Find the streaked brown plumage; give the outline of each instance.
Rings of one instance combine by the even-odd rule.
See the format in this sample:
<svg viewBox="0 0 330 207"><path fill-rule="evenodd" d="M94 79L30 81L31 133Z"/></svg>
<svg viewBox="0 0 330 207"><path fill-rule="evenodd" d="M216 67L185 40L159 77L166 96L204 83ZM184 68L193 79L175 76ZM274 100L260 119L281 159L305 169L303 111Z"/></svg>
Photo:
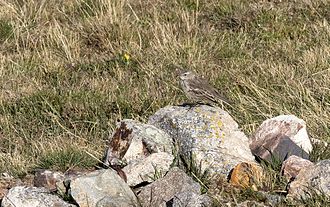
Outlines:
<svg viewBox="0 0 330 207"><path fill-rule="evenodd" d="M197 74L191 71L187 71L180 74L180 83L183 90L189 99L197 103L201 103L213 105L217 104L221 104L223 102L230 104L230 101L226 98L204 79L200 77L197 76Z"/></svg>

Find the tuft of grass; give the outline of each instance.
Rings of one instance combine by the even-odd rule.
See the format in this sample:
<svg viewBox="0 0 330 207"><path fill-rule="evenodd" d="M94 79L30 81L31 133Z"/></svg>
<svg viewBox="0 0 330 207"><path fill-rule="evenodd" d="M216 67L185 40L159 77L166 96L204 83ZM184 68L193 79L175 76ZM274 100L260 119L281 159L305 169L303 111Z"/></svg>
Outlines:
<svg viewBox="0 0 330 207"><path fill-rule="evenodd" d="M6 40L10 38L12 38L13 32L13 27L9 21L2 19L0 19L0 42L4 42Z"/></svg>
<svg viewBox="0 0 330 207"><path fill-rule="evenodd" d="M59 150L50 152L46 154L45 154L38 159L38 163L36 167L36 168L49 169L60 171L64 172L65 171L75 168L88 168L95 167L98 163L98 161L96 160L88 154L83 151L73 148L66 148L68 149Z"/></svg>
<svg viewBox="0 0 330 207"><path fill-rule="evenodd" d="M325 143L319 142L321 143L312 143L313 149L310 153L310 160L315 163L316 163L322 160L330 159L330 148L329 144L327 145L323 144Z"/></svg>
<svg viewBox="0 0 330 207"><path fill-rule="evenodd" d="M262 183L261 184L260 188L264 191L272 193L276 193L285 194L288 181L283 175L282 177L281 170L282 162L279 158L272 154L271 153L271 157L270 161L262 160L261 161L261 165L264 170L264 178Z"/></svg>
<svg viewBox="0 0 330 207"><path fill-rule="evenodd" d="M187 155L179 155L179 159L178 163L177 163L179 167L183 167L183 168L190 177L191 177L197 182L201 185L201 193L203 194L207 192L208 191L208 187L210 184L211 180L209 176L209 172L207 169L205 170L202 169L202 163L197 163L195 156L191 152Z"/></svg>

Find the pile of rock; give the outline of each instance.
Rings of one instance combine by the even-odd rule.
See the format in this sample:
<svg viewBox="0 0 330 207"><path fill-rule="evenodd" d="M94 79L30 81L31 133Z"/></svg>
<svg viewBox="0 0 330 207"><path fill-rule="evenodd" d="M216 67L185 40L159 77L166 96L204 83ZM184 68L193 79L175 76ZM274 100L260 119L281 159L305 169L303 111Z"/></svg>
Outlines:
<svg viewBox="0 0 330 207"><path fill-rule="evenodd" d="M113 206L210 206L212 202L210 195L201 193L202 185L178 167L177 161L180 159L197 164L201 172L208 172L208 177L225 176L233 186L258 190L258 184L263 178L263 169L256 160L270 161L275 157L283 162L282 172L289 180L287 196L297 198L305 195L310 187L329 194L330 189L329 181L330 159L314 164L308 160L312 145L307 133L305 121L291 115L283 115L264 121L250 139L240 130L238 125L228 113L220 108L203 105L197 106L168 106L161 109L150 117L147 124L127 119L120 122L109 140L103 163L104 168L89 172L71 172L67 173L53 172L46 170L38 171L34 178L33 186L24 186L20 184L11 187L5 194L2 200L2 207L67 206L94 207Z"/></svg>

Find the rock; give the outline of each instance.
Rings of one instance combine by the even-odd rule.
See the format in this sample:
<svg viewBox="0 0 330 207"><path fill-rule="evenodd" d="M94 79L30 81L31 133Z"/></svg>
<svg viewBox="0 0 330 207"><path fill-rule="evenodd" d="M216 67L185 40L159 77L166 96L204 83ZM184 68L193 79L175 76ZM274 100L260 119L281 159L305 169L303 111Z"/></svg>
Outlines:
<svg viewBox="0 0 330 207"><path fill-rule="evenodd" d="M290 183L288 193L288 197L295 198L305 198L309 196L308 192L309 193L313 193L311 195L314 193L325 193L326 195L330 195L330 160L322 160L316 164L312 167L302 168L294 181Z"/></svg>
<svg viewBox="0 0 330 207"><path fill-rule="evenodd" d="M127 177L127 184L130 186L135 186L144 182L152 182L155 180L153 180L155 176L159 177L163 177L163 176L169 169L172 163L174 158L172 154L169 154L165 152L160 152L158 153L154 153L144 159L138 160L129 164L122 169L126 175Z"/></svg>
<svg viewBox="0 0 330 207"><path fill-rule="evenodd" d="M17 186L15 187L10 189L8 193L3 199L1 205L3 207L55 207L53 206L60 207L75 207L75 205L70 204L64 201L57 196L49 193L51 192L45 188L30 187L22 186Z"/></svg>
<svg viewBox="0 0 330 207"><path fill-rule="evenodd" d="M261 192L265 197L266 198L266 202L265 203L269 205L267 206L282 206L280 205L284 200L285 202L285 196L277 194L271 194L268 192Z"/></svg>
<svg viewBox="0 0 330 207"><path fill-rule="evenodd" d="M227 175L234 166L240 162L245 161L253 161L254 158L249 149L248 139L243 132L238 129L238 125L228 113L217 107L213 107L205 105L201 105L193 107L189 106L185 107L179 106L168 106L157 111L154 115L150 117L148 123L162 129L171 136L174 141L179 145L179 153L188 160L194 158L196 163L201 163L201 171L209 170L210 174L217 173Z"/></svg>
<svg viewBox="0 0 330 207"><path fill-rule="evenodd" d="M143 207L144 206L166 206L166 202L168 205L174 202L173 199L181 194L181 199L185 196L181 193L193 193L199 196L200 194L200 185L196 182L183 171L179 168L175 167L168 172L165 177L161 178L150 184L142 188L142 190L138 193L138 197ZM182 206L186 206L189 202L187 203L182 203L181 207ZM188 201L183 199L182 202ZM193 201L196 202L198 201Z"/></svg>
<svg viewBox="0 0 330 207"><path fill-rule="evenodd" d="M240 203L236 205L234 204L236 203L232 203L228 206L246 207L267 207L270 205L264 205L266 204L255 201L246 200L246 201Z"/></svg>
<svg viewBox="0 0 330 207"><path fill-rule="evenodd" d="M247 188L251 188L256 191L258 190L258 186L260 186L263 179L264 179L264 175L262 167L256 163L249 162L242 162L235 166L230 176L229 182L234 186L236 187Z"/></svg>
<svg viewBox="0 0 330 207"><path fill-rule="evenodd" d="M172 141L168 134L152 125L144 124L130 119L126 119L117 124L117 127L111 138L108 149L107 148L104 160L105 165L110 166L122 165L130 162L136 159L142 159L146 157L152 153L161 152L166 152L171 154L173 146Z"/></svg>
<svg viewBox="0 0 330 207"><path fill-rule="evenodd" d="M292 115L281 115L267 120L266 119L256 131L254 135L251 140L250 147L253 154L260 158L264 160L271 160L272 157L271 154L277 157L281 160L285 160L288 156L293 155L300 156L304 158L308 158L308 154L312 149L312 145L307 133L306 125L304 121Z"/></svg>
<svg viewBox="0 0 330 207"><path fill-rule="evenodd" d="M252 153L260 159L265 160L271 163L274 159L277 160L283 161L292 155L298 155L304 158L308 159L309 155L293 142L290 138L285 135L278 135L280 136L272 137L272 139L268 139L263 141L252 143L251 148Z"/></svg>
<svg viewBox="0 0 330 207"><path fill-rule="evenodd" d="M205 194L202 195L191 192L186 191L178 194L170 201L169 200L166 204L166 206L179 207L185 206L186 207L198 207L211 206L212 204L212 200L210 197Z"/></svg>
<svg viewBox="0 0 330 207"><path fill-rule="evenodd" d="M10 189L16 186L27 186L32 187L33 185L33 175L29 174L28 174L24 177L20 179L18 178L16 178L5 172L0 175L0 200L8 193L9 189Z"/></svg>
<svg viewBox="0 0 330 207"><path fill-rule="evenodd" d="M56 183L59 182L63 182L65 178L64 174L60 172L55 172L48 170L38 170L35 174L34 178L33 183L35 187L44 187L51 191L55 191L57 190Z"/></svg>
<svg viewBox="0 0 330 207"><path fill-rule="evenodd" d="M80 176L82 176L92 171L89 169L80 169L74 168L69 170L64 173L64 178L62 179L57 180L56 184L55 182L57 193L63 197L68 196L69 196L70 184L71 180L72 180Z"/></svg>
<svg viewBox="0 0 330 207"><path fill-rule="evenodd" d="M103 198L96 203L96 207L120 207L133 206L131 205L122 205L126 203L127 203L127 199L123 197L105 197Z"/></svg>
<svg viewBox="0 0 330 207"><path fill-rule="evenodd" d="M314 164L310 161L294 155L293 155L283 162L281 170L282 175L286 177L288 180L292 180L297 176L301 169L305 168L312 167Z"/></svg>
<svg viewBox="0 0 330 207"><path fill-rule="evenodd" d="M0 199L1 199L8 193L9 189L15 186L22 184L22 181L20 179L16 179L12 176L7 173L2 173L0 177Z"/></svg>
<svg viewBox="0 0 330 207"><path fill-rule="evenodd" d="M92 172L85 175L74 178L70 183L70 187L71 195L80 207L85 207L108 206L140 206L134 194L127 184L121 179L117 172L112 169L106 169Z"/></svg>

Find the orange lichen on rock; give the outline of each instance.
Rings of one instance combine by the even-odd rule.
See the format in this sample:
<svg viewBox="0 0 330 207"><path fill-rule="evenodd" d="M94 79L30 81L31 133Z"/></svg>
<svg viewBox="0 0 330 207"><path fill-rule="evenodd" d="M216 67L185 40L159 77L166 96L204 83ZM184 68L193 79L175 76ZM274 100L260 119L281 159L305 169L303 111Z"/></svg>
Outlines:
<svg viewBox="0 0 330 207"><path fill-rule="evenodd" d="M242 162L235 166L230 175L229 183L233 185L233 186L243 188L251 188L256 191L258 190L257 187L261 182L263 178L263 170L261 166L255 163L251 162Z"/></svg>

